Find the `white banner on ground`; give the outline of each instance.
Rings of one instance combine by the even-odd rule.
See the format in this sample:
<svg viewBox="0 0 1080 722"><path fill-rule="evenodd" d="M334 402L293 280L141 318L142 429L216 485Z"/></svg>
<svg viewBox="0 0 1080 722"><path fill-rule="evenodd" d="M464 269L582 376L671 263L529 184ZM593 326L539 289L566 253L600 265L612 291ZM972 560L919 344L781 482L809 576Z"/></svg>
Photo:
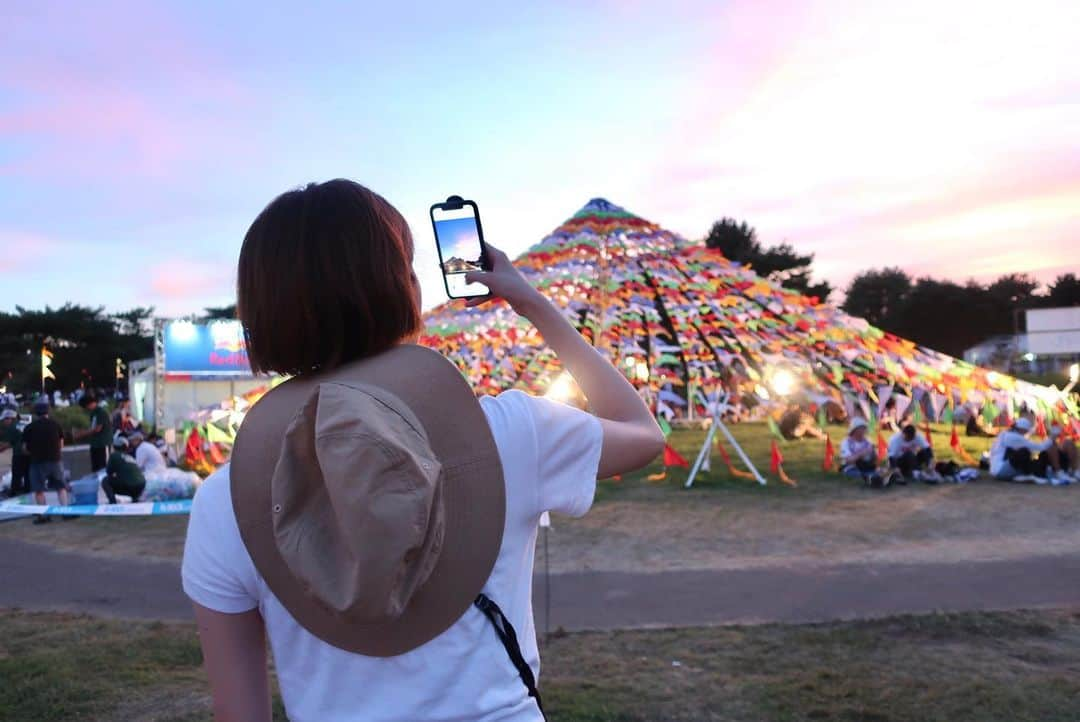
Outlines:
<svg viewBox="0 0 1080 722"><path fill-rule="evenodd" d="M0 514L31 514L95 516L136 516L182 514L190 514L192 499L163 502L147 502L124 504L82 505L47 505L27 504L16 501L0 502Z"/></svg>

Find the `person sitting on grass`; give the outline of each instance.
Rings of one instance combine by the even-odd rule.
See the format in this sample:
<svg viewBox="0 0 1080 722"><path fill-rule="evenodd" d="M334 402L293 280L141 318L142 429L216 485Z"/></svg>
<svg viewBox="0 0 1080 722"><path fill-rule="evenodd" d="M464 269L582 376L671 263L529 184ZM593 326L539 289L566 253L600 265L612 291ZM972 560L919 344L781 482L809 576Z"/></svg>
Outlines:
<svg viewBox="0 0 1080 722"><path fill-rule="evenodd" d="M1049 438L1054 441L1048 452L1048 457L1051 466L1059 478L1066 475L1070 477L1070 482L1080 482L1080 459L1078 459L1078 450L1074 441L1063 433L1063 428L1056 424L1049 429Z"/></svg>
<svg viewBox="0 0 1080 722"><path fill-rule="evenodd" d="M122 494L131 497L132 502L137 502L145 489L146 483L145 476L133 457L128 454L129 446L128 438L118 433L113 439L113 452L109 457L106 469L106 475L102 481L101 486L111 504L117 504L116 494Z"/></svg>
<svg viewBox="0 0 1080 722"><path fill-rule="evenodd" d="M868 422L862 417L856 417L852 421L849 428L849 433L841 443L841 472L848 476L861 478L869 485L883 484L882 478L877 472L877 455L874 445L867 437Z"/></svg>
<svg viewBox="0 0 1080 722"><path fill-rule="evenodd" d="M913 479L919 481L940 481L940 477L933 468L933 452L931 446L923 436L918 434L914 425L908 424L899 432L893 435L888 444L889 467L899 472L905 483Z"/></svg>
<svg viewBox="0 0 1080 722"><path fill-rule="evenodd" d="M1049 450L1055 443L1051 437L1041 443L1034 442L1026 437L1033 427L1031 420L1026 417L1018 417L1010 428L1000 433L995 440L990 450L990 471L992 476L998 480L1021 482L1048 483L1047 473L1050 466Z"/></svg>
<svg viewBox="0 0 1080 722"><path fill-rule="evenodd" d="M807 435L822 440L826 438L825 432L817 426L816 422L811 414L807 413L799 403L790 403L779 419L778 424L781 433L785 439L790 440L799 439Z"/></svg>
<svg viewBox="0 0 1080 722"><path fill-rule="evenodd" d="M882 430L888 430L898 432L901 430L901 420L897 411L896 402L895 398L889 398L886 402L881 415L879 423Z"/></svg>

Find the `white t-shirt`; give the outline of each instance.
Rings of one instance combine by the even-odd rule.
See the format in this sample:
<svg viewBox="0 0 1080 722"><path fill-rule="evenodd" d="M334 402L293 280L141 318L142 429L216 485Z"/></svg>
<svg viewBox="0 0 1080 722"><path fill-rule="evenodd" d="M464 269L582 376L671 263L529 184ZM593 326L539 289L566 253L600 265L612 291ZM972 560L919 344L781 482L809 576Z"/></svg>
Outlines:
<svg viewBox="0 0 1080 722"><path fill-rule="evenodd" d="M841 461L845 466L854 465L859 457L866 452L874 450L874 445L869 439L865 437L861 440L857 440L850 435L845 437L841 444ZM873 457L867 460L873 460Z"/></svg>
<svg viewBox="0 0 1080 722"><path fill-rule="evenodd" d="M182 567L183 588L189 597L202 606L224 613L240 613L258 607L265 622L285 707L292 722L319 722L399 720L516 720L540 720L541 716L489 621L473 606L444 633L416 649L397 657L377 658L351 653L329 645L300 626L271 592L257 572L240 537L232 506L227 465L205 480L193 502ZM597 418L568 406L513 390L480 400L499 452L506 484L506 518L500 553L483 591L500 606L516 630L524 657L538 676L539 661L531 603L533 562L539 516L549 510L580 517L591 507L602 442L602 429Z"/></svg>
<svg viewBox="0 0 1080 722"><path fill-rule="evenodd" d="M888 456L892 458L901 457L904 453L909 452L916 454L922 450L930 448L929 444L923 435L917 432L911 441L905 439L902 432L898 432L891 437L888 443Z"/></svg>
<svg viewBox="0 0 1080 722"><path fill-rule="evenodd" d="M160 451L151 443L144 440L139 444L135 450L134 455L136 463L144 473L165 470L167 465Z"/></svg>
<svg viewBox="0 0 1080 722"><path fill-rule="evenodd" d="M1006 472L1005 468L1006 458L1005 460L1006 449L1017 449L1026 448L1035 456L1048 449L1054 443L1052 439L1047 438L1044 442L1036 443L1020 432L1009 429L1002 432L997 436L990 450L990 471L993 476L997 476Z"/></svg>

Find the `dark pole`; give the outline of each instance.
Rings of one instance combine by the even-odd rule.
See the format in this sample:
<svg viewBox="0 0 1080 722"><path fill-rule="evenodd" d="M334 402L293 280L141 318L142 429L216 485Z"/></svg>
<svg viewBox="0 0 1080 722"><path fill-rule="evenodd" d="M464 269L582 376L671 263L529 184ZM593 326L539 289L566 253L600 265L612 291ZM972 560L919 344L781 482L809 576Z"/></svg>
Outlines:
<svg viewBox="0 0 1080 722"><path fill-rule="evenodd" d="M549 526L545 526L542 531L544 531L543 540L545 563L545 630L544 639L547 644L550 634L550 610L551 606L550 585L550 568L549 559L548 540Z"/></svg>

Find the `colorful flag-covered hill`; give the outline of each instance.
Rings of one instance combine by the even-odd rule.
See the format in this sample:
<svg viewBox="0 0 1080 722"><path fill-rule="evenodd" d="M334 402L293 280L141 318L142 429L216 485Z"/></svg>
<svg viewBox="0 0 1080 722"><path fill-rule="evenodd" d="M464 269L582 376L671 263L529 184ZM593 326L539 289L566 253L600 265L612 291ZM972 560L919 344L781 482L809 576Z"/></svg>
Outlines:
<svg viewBox="0 0 1080 722"><path fill-rule="evenodd" d="M785 289L698 243L690 242L602 199L595 199L514 262L528 280L562 309L577 328L636 384L657 392L670 384L669 394L696 400L722 390L768 394L777 371L786 370L817 403L829 398L851 410L858 405L874 414L892 396L904 407L914 401L934 419L948 414L960 403L981 409L987 415L1007 417L1024 405L1042 415L1078 414L1054 389L1037 386L965 363L880 330L833 307ZM457 362L478 393L494 393L513 387L544 394L562 370L531 326L502 302L472 310L453 300L426 313L427 329L422 341Z"/></svg>

